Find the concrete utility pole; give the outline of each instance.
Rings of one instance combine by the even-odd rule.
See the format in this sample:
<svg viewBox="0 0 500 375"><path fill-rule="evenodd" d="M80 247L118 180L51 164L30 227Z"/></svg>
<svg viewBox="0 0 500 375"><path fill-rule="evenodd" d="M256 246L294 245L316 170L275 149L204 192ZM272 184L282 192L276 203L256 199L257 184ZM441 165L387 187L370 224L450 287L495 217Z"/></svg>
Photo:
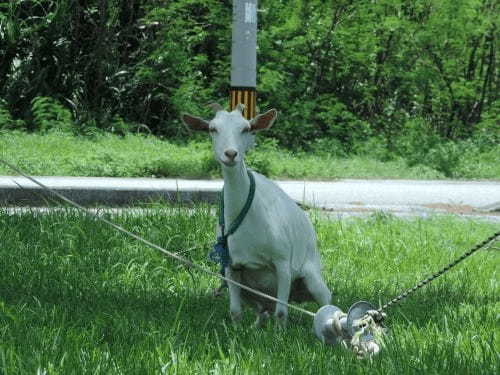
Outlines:
<svg viewBox="0 0 500 375"><path fill-rule="evenodd" d="M245 105L245 110L243 114L246 119L250 119L256 116L256 47L257 25L257 0L233 0L233 18L232 41L231 76L230 101L230 110L234 109L239 102Z"/></svg>

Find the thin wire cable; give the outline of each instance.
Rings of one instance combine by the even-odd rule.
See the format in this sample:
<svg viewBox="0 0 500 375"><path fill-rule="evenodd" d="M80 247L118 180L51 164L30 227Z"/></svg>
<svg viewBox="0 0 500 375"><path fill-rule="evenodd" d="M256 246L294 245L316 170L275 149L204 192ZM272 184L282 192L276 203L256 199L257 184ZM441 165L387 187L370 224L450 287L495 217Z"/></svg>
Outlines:
<svg viewBox="0 0 500 375"><path fill-rule="evenodd" d="M0 158L0 161L19 174L73 206L93 217L103 222L145 244L181 262L188 266L237 286L256 295L287 306L290 308L310 316L314 317L316 314L309 311L283 301L242 284L219 274L204 268L175 253L169 251L137 235L114 223L98 215L43 184L32 177L26 174L13 165ZM386 309L400 302L416 291L434 280L473 254L487 245L493 243L500 236L500 232L497 232L472 248L461 256L434 274L421 281L413 287L402 293L385 304L377 310L380 313Z"/></svg>
<svg viewBox="0 0 500 375"><path fill-rule="evenodd" d="M176 253L171 252L135 234L105 218L98 215L75 202L26 174L15 166L0 158L0 161L19 174L66 202L89 215L109 225L119 231L157 250L170 257L175 259L184 264L207 274L237 286L258 296L287 306L290 308L310 316L314 317L315 313L309 311L283 301L242 284L219 274L211 271L197 264L192 262Z"/></svg>

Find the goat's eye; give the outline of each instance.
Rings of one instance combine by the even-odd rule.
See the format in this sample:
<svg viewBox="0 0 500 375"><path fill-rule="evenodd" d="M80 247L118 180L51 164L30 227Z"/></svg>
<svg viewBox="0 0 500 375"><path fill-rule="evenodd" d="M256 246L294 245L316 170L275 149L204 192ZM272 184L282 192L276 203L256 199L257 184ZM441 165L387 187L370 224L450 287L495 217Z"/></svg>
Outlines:
<svg viewBox="0 0 500 375"><path fill-rule="evenodd" d="M217 131L217 129L212 127L210 129L209 127L209 132L212 133L216 133Z"/></svg>
<svg viewBox="0 0 500 375"><path fill-rule="evenodd" d="M244 133L246 133L250 131L250 127L246 127L244 128L243 128L241 132Z"/></svg>

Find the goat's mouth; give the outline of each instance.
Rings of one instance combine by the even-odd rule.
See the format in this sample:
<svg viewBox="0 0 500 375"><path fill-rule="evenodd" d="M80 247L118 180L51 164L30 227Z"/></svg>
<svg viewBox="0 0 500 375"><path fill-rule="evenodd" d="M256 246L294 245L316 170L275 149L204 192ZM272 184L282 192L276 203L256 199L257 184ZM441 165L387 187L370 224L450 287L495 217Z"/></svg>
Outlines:
<svg viewBox="0 0 500 375"><path fill-rule="evenodd" d="M235 160L221 160L223 159L220 160L223 165L230 167L234 167L237 163L237 161Z"/></svg>

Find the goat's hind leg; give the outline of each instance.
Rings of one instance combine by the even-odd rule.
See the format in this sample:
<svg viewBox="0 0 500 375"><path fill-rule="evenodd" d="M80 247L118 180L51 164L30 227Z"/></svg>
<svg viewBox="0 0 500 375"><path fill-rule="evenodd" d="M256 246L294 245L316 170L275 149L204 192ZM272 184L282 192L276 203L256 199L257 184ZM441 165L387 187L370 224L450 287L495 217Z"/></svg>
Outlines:
<svg viewBox="0 0 500 375"><path fill-rule="evenodd" d="M291 289L291 276L289 264L286 262L283 262L275 264L276 269L277 283L277 299L285 302L283 303L276 302L275 316L282 327L286 326L288 315L288 307L285 303L288 303Z"/></svg>
<svg viewBox="0 0 500 375"><path fill-rule="evenodd" d="M310 294L313 296L314 300L322 306L327 305L331 303L331 293L324 281L317 267L311 264L306 264L304 267L304 282Z"/></svg>

